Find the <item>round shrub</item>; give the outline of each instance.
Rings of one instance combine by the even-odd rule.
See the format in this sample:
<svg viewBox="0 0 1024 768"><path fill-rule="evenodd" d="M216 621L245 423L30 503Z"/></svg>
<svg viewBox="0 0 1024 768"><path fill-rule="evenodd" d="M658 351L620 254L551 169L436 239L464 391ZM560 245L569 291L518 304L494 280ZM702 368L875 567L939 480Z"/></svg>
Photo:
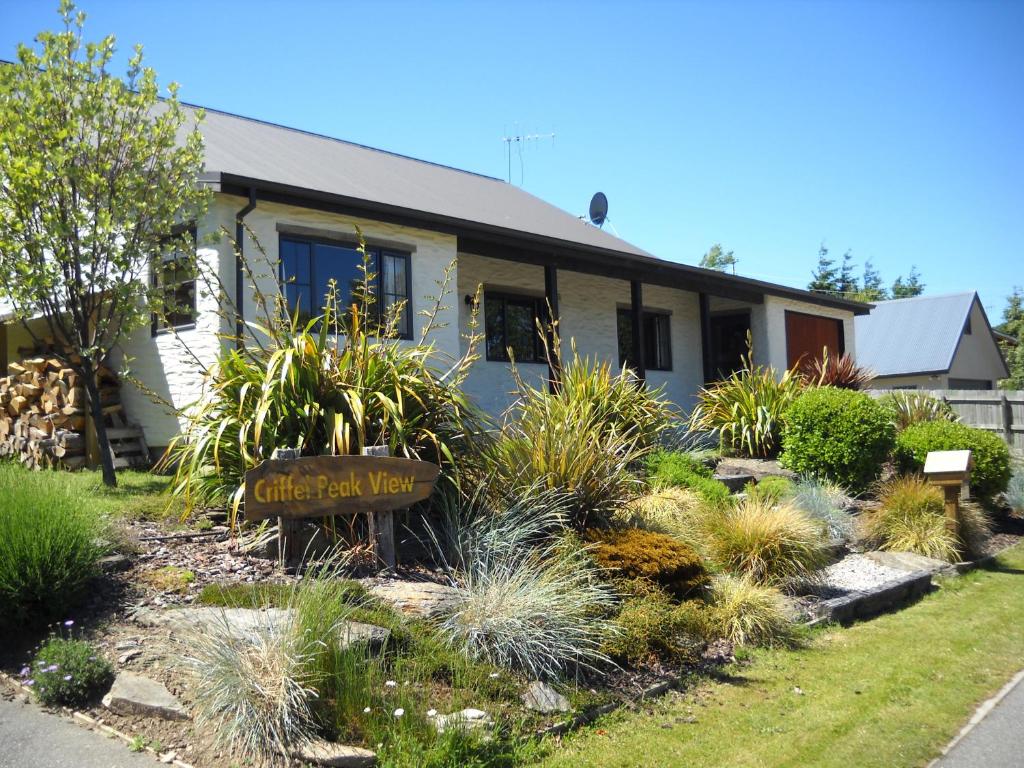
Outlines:
<svg viewBox="0 0 1024 768"><path fill-rule="evenodd" d="M770 504L776 504L792 496L794 491L794 483L787 478L779 476L766 476L759 481L748 483L744 490L749 497Z"/></svg>
<svg viewBox="0 0 1024 768"><path fill-rule="evenodd" d="M613 620L615 631L610 634L601 649L609 658L634 665L650 661L655 658L674 663L694 663L699 660L700 651L711 638L712 614L702 602L693 600L677 603L664 591L640 579L625 586L633 595L625 599L618 613Z"/></svg>
<svg viewBox="0 0 1024 768"><path fill-rule="evenodd" d="M745 576L758 583L767 584L780 584L793 579L807 576L827 563L826 527L790 504L774 505L749 498L741 503L716 515L708 517L705 523L706 550L711 560L725 570Z"/></svg>
<svg viewBox="0 0 1024 768"><path fill-rule="evenodd" d="M584 539L592 545L591 554L598 565L610 571L619 578L632 579L642 579L659 586L677 597L683 597L696 591L706 584L708 576L701 558L691 547L669 535L635 528L619 529L587 529Z"/></svg>
<svg viewBox="0 0 1024 768"><path fill-rule="evenodd" d="M30 666L22 670L22 681L31 687L40 702L49 706L56 705L73 706L84 705L106 692L114 678L113 668L92 645L85 641L52 636L39 650Z"/></svg>
<svg viewBox="0 0 1024 768"><path fill-rule="evenodd" d="M866 394L852 390L823 387L810 390L801 395L787 412L782 433L783 452L780 458L783 465L799 473L805 473L837 482L855 492L862 492L876 479L894 444L895 430L888 411Z"/></svg>
<svg viewBox="0 0 1024 768"><path fill-rule="evenodd" d="M971 450L974 464L971 473L971 488L975 495L983 499L990 499L1005 491L1011 476L1010 454L1006 444L995 434L957 422L932 421L910 425L900 433L896 441L895 457L902 471L920 471L923 467L927 454L932 451L955 450Z"/></svg>

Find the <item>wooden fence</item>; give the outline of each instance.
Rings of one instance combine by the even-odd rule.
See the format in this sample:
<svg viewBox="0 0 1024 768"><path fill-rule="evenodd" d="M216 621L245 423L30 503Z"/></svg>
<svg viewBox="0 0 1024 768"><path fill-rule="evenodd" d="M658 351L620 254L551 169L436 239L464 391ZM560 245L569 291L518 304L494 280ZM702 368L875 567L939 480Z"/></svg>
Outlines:
<svg viewBox="0 0 1024 768"><path fill-rule="evenodd" d="M1020 453L1024 453L1024 390L913 390L917 392L923 392L946 401L951 405L963 423L999 434L1010 447ZM878 397L890 390L870 390L869 394Z"/></svg>

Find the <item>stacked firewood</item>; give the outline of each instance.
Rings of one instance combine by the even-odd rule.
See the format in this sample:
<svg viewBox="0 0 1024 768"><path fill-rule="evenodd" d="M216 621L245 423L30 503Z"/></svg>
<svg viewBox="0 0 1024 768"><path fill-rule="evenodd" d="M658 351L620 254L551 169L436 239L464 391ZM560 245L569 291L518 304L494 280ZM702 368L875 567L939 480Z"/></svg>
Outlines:
<svg viewBox="0 0 1024 768"><path fill-rule="evenodd" d="M8 364L8 375L0 377L0 456L15 456L28 467L38 469L53 467L75 469L86 465L87 393L77 373L55 358L39 356ZM118 378L115 372L106 366L100 366L97 376L104 418L113 433L112 446L128 439L141 441L141 431L136 427L125 429ZM129 452L133 459L120 462L122 466L141 466L148 461L148 451L145 459L134 460L141 450Z"/></svg>

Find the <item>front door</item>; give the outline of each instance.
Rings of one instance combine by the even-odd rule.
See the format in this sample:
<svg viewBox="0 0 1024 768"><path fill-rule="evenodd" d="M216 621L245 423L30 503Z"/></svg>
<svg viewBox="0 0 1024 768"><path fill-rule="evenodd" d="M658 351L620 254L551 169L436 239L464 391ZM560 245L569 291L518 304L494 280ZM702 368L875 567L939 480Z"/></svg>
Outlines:
<svg viewBox="0 0 1024 768"><path fill-rule="evenodd" d="M787 366L792 368L803 363L822 358L822 349L827 349L830 356L841 356L844 351L844 341L843 324L841 320L796 312L787 311L785 317L787 348Z"/></svg>
<svg viewBox="0 0 1024 768"><path fill-rule="evenodd" d="M747 338L751 328L750 311L734 313L718 314L710 316L711 358L711 370L712 380L721 380L743 367L742 357L747 354Z"/></svg>

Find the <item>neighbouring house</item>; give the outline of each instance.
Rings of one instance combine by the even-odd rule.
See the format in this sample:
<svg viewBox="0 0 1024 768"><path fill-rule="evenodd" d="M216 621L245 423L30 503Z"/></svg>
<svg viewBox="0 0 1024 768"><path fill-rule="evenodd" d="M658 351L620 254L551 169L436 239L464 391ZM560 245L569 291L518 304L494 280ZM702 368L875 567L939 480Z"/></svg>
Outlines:
<svg viewBox="0 0 1024 768"><path fill-rule="evenodd" d="M405 301L403 336L417 339L425 321L421 314L453 259L457 266L450 296L432 338L439 351L456 357L464 348L472 297L482 285L484 345L465 388L483 409L497 414L511 402L513 386L506 350L511 347L522 374L538 381L549 375L535 331L535 320L549 305L558 318L564 352L573 339L580 354L621 364L629 361L652 386L664 386L667 397L687 409L701 385L738 367L750 333L755 360L784 369L803 356L854 350L854 316L868 313L869 305L660 259L510 184L497 179L257 120L207 109L202 129L206 145L204 181L217 193L205 219L195 223L199 260L214 271L247 320L258 320L253 283L267 293L280 291L283 277L287 299L308 311L323 294L329 278L348 286L358 266L355 227L360 227L380 278L379 295L386 303ZM143 385L180 408L201 397L201 364L212 364L235 325L216 298L186 282L173 287L194 302L194 311L173 319L178 333L155 326L135 332L119 352ZM142 391L127 386L123 396L130 417L143 425L151 446L164 446L182 428L177 417L158 406ZM16 322L0 326L0 367L16 357L29 338ZM247 260L256 265L252 276L240 274L231 236L239 239ZM159 273L174 274L173 264L164 264Z"/></svg>
<svg viewBox="0 0 1024 768"><path fill-rule="evenodd" d="M994 332L976 291L936 296L926 296L878 302L869 314L856 317L857 362L875 372L873 387L887 389L958 389L991 390L1009 373Z"/></svg>

